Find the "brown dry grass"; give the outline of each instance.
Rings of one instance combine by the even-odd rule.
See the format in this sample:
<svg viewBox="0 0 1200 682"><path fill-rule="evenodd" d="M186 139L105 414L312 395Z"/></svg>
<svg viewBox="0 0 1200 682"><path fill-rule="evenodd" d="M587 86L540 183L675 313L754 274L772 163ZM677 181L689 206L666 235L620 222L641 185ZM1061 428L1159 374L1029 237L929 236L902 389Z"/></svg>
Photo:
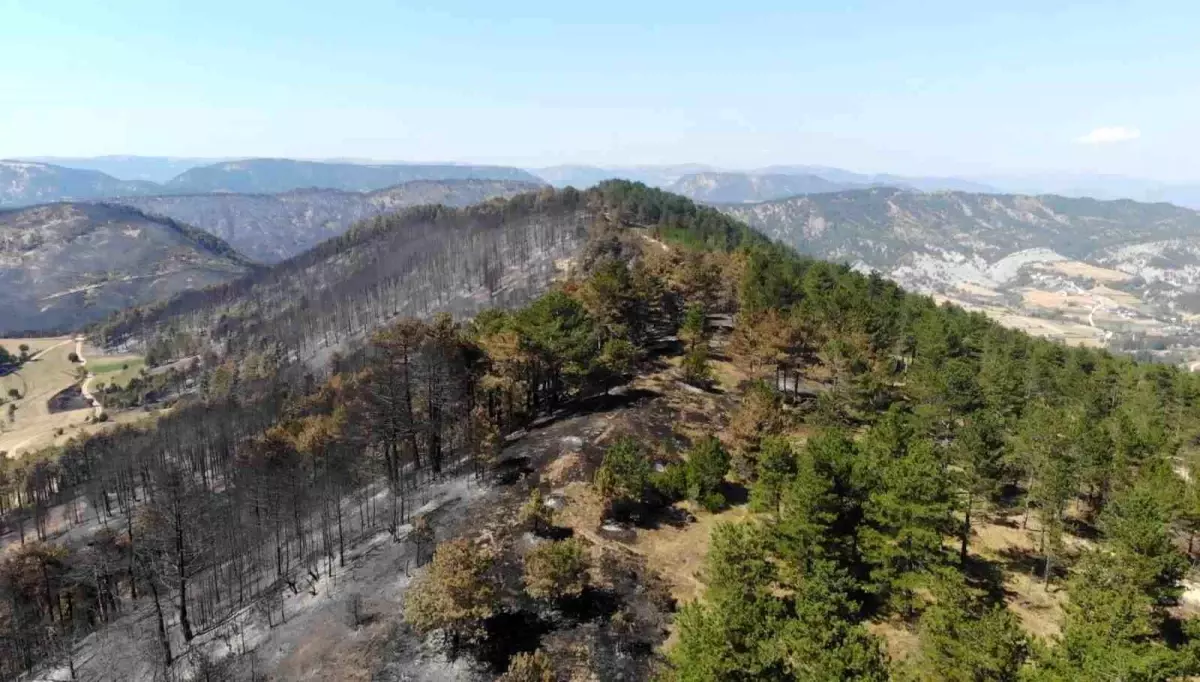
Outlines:
<svg viewBox="0 0 1200 682"><path fill-rule="evenodd" d="M1052 638L1061 632L1066 592L1060 585L1052 584L1049 588L1028 570L1017 566L1021 558L1037 557L1038 549L1034 530L1019 528L1019 517L1013 522L977 524L969 546L971 554L999 565L1004 569L1004 587L1006 594L1006 605L1019 619L1023 628L1028 634L1044 639ZM1064 536L1064 541L1068 548L1080 549L1087 541L1071 536ZM1031 529L1037 526L1031 522Z"/></svg>
<svg viewBox="0 0 1200 682"><path fill-rule="evenodd" d="M69 361L69 355L76 350L71 336L36 339L0 339L0 344L14 353L22 343L29 345L33 354L45 351L40 358L28 362L17 372L0 378L0 395L7 397L8 389L15 388L23 395L16 402L15 420L9 423L7 413L0 414L0 452L8 452L10 457L31 453L41 449L66 443L71 438L91 434L117 425L136 422L157 414L135 410L110 415L110 422L89 424L94 411L90 408L53 413L49 411L48 402L54 395L78 382L77 373L79 366ZM141 362L137 356L116 356L112 358L100 355L95 349L87 348L84 353L89 365L122 362Z"/></svg>
<svg viewBox="0 0 1200 682"><path fill-rule="evenodd" d="M1077 261L1059 261L1052 263L1048 263L1045 267L1057 271L1070 277L1079 277L1092 279L1098 282L1121 282L1129 280L1131 276L1126 273Z"/></svg>
<svg viewBox="0 0 1200 682"><path fill-rule="evenodd" d="M873 621L866 624L867 630L883 640L886 653L890 661L894 663L902 663L918 652L920 643L918 633L913 630L898 619L891 619L884 621Z"/></svg>
<svg viewBox="0 0 1200 682"><path fill-rule="evenodd" d="M585 481L586 469L586 461L583 455L577 452L569 452L562 455L548 464L542 474L542 480L557 488L561 488L572 482Z"/></svg>

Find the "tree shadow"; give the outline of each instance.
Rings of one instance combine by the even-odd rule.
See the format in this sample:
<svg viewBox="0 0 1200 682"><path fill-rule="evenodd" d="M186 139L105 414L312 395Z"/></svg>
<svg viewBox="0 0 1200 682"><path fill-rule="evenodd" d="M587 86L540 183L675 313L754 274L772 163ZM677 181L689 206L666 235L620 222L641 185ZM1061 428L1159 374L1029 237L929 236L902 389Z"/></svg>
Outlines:
<svg viewBox="0 0 1200 682"><path fill-rule="evenodd" d="M989 605L1003 604L1006 598L1010 593L1004 586L1004 574L1003 567L996 562L974 555L968 555L966 563L962 568L966 581L970 586L983 591L985 600Z"/></svg>
<svg viewBox="0 0 1200 682"><path fill-rule="evenodd" d="M610 618L620 607L621 602L617 595L611 591L594 587L588 585L580 595L562 600L557 604L557 608L565 618L577 622L587 622Z"/></svg>
<svg viewBox="0 0 1200 682"><path fill-rule="evenodd" d="M749 503L750 491L744 484L727 481L723 481L720 486L718 491L724 498L726 503L722 509Z"/></svg>
<svg viewBox="0 0 1200 682"><path fill-rule="evenodd" d="M551 414L536 419L526 428L527 432L543 429L568 418L612 411L630 406L645 400L659 397L661 394L652 390L641 388L632 388L626 385L616 387L609 392L575 400L556 410Z"/></svg>
<svg viewBox="0 0 1200 682"><path fill-rule="evenodd" d="M694 515L687 511L664 500L652 503L624 501L614 503L606 519L606 523L613 522L645 530L652 530L667 526L674 528L682 528L696 521Z"/></svg>
<svg viewBox="0 0 1200 682"><path fill-rule="evenodd" d="M1010 547L1000 551L1000 555L1005 562L1004 569L1010 572L1021 572L1029 575L1040 581L1045 578L1045 557L1036 551ZM1051 574L1051 579L1061 579L1067 575L1065 562L1062 557L1057 557L1052 565Z"/></svg>
<svg viewBox="0 0 1200 682"><path fill-rule="evenodd" d="M507 671L512 657L519 653L531 653L539 647L541 638L553 630L553 624L532 611L521 610L499 613L483 622L484 637L475 644L472 652L477 660L487 665L492 672L501 674Z"/></svg>
<svg viewBox="0 0 1200 682"><path fill-rule="evenodd" d="M1161 637L1169 647L1176 648L1183 646L1189 642L1189 637L1184 627L1184 621L1177 616L1172 614L1164 618L1159 628Z"/></svg>
<svg viewBox="0 0 1200 682"><path fill-rule="evenodd" d="M502 460L495 464L489 473L489 478L494 484L502 486L509 486L533 474L535 470L532 464L532 459L528 456L518 456Z"/></svg>
<svg viewBox="0 0 1200 682"><path fill-rule="evenodd" d="M1064 520L1066 530L1069 534L1092 541L1099 541L1102 537L1102 533L1096 525L1087 520L1074 517L1068 517Z"/></svg>
<svg viewBox="0 0 1200 682"><path fill-rule="evenodd" d="M569 527L551 525L549 526L540 528L534 534L538 537L550 540L557 541L565 540L574 537L575 533L574 529Z"/></svg>

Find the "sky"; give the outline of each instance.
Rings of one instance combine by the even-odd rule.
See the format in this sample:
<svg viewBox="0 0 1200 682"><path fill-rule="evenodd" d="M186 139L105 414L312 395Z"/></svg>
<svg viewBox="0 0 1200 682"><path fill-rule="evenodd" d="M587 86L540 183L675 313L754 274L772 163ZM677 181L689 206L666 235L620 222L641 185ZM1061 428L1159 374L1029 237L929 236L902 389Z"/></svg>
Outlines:
<svg viewBox="0 0 1200 682"><path fill-rule="evenodd" d="M1200 181L1200 2L902 1L609 0L605 2L446 0L440 2L277 0L0 0L0 158L121 154L209 157L367 158L385 160L499 163L529 167L568 163L619 165L699 162L738 169L777 164L819 164L864 171L930 175L1062 172L1117 174L1173 181Z"/></svg>

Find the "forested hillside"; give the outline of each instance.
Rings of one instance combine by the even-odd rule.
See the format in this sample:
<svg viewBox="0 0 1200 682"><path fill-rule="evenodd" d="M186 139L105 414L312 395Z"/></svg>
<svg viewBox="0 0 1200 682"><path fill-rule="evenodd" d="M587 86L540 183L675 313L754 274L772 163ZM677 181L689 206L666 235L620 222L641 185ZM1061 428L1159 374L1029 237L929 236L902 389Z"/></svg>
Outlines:
<svg viewBox="0 0 1200 682"><path fill-rule="evenodd" d="M1200 674L1193 605L1182 594L1200 513L1196 441L1200 380L1188 373L1033 338L842 266L804 258L716 211L637 184L609 182L587 192L543 192L463 211L423 209L367 224L261 277L127 316L103 330L112 339L212 329L193 375L196 392L155 425L116 431L6 466L3 518L12 548L0 566L0 673L11 676L53 660L65 670L143 678L248 679L265 672L287 679L372 679L959 680L1169 680ZM361 255L414 232L448 234L459 257L517 234L512 259L561 248L573 257L547 292L466 318L388 319L402 297L424 298L422 312L446 301L432 294L405 294L394 274ZM316 345L300 321L344 333L372 333L362 349L335 357L320 375L288 353ZM476 284L485 257L439 281L449 262L435 249L425 291ZM304 288L314 293L304 306L273 312ZM366 291L382 292L368 306L355 302ZM703 569L677 570L699 553Z"/></svg>
<svg viewBox="0 0 1200 682"><path fill-rule="evenodd" d="M253 269L252 265L221 239L168 219L152 217L125 206L62 203L0 212L0 333L33 330L73 330L127 307L166 299L181 291L229 281Z"/></svg>
<svg viewBox="0 0 1200 682"><path fill-rule="evenodd" d="M507 197L536 190L538 185L526 182L494 180L417 180L373 192L357 192L321 189L298 190L276 194L237 194L225 193L123 197L113 202L135 207L149 214L165 216L211 233L228 242L241 253L262 263L275 263L297 255L323 241L341 235L355 222L414 206L438 204L462 208L495 197Z"/></svg>
<svg viewBox="0 0 1200 682"><path fill-rule="evenodd" d="M213 351L241 354L250 349L271 349L286 356L309 359L342 347L392 319L407 316L425 316L440 310L469 314L486 307L523 302L542 289L558 271L557 261L570 257L584 241L590 221L585 196L575 191L553 192L548 190L461 209L438 206L421 206L364 221L345 234L275 266L218 287L184 293L166 303L124 311L95 329L94 336L107 346L135 342L167 357Z"/></svg>

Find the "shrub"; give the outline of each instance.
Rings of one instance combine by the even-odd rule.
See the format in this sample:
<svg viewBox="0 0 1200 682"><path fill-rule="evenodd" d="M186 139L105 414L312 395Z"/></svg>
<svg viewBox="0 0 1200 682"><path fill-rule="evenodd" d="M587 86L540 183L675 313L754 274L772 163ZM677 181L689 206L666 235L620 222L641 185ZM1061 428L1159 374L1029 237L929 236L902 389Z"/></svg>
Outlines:
<svg viewBox="0 0 1200 682"><path fill-rule="evenodd" d="M554 682L555 678L550 658L541 650L537 650L532 653L518 653L511 659L508 671L499 678L497 682Z"/></svg>
<svg viewBox="0 0 1200 682"><path fill-rule="evenodd" d="M625 438L612 445L606 452L602 463L596 474L594 482L600 495L609 503L628 502L642 502L652 471L650 464L638 444L631 438Z"/></svg>
<svg viewBox="0 0 1200 682"><path fill-rule="evenodd" d="M719 490L729 470L731 458L718 439L712 436L707 436L699 441L689 452L686 464L687 494L689 498L702 504L711 510L714 504L717 509L724 505L725 501Z"/></svg>
<svg viewBox="0 0 1200 682"><path fill-rule="evenodd" d="M520 526L535 534L541 534L553 525L553 510L546 505L540 489L534 487L529 498L521 507L518 516L518 522Z"/></svg>
<svg viewBox="0 0 1200 682"><path fill-rule="evenodd" d="M80 363L80 358L76 352L73 351L68 354L68 358L69 362L74 363Z"/></svg>
<svg viewBox="0 0 1200 682"><path fill-rule="evenodd" d="M673 502L686 498L688 493L688 479L686 465L679 463L672 463L661 471L653 474L651 480L651 485L666 501Z"/></svg>
<svg viewBox="0 0 1200 682"><path fill-rule="evenodd" d="M707 347L698 346L687 352L681 365L684 381L692 385L705 388L711 385L712 379L712 372L709 363Z"/></svg>
<svg viewBox="0 0 1200 682"><path fill-rule="evenodd" d="M494 613L497 600L496 591L489 574L493 565L493 556L464 538L443 543L437 548L428 571L410 588L405 605L405 617L415 630L424 633L440 629L448 634L456 645L463 636L473 636L478 630L480 623Z"/></svg>
<svg viewBox="0 0 1200 682"><path fill-rule="evenodd" d="M537 599L557 600L569 597L579 596L587 586L589 562L583 546L576 538L560 541L543 543L531 550L525 558L524 579L527 594Z"/></svg>

